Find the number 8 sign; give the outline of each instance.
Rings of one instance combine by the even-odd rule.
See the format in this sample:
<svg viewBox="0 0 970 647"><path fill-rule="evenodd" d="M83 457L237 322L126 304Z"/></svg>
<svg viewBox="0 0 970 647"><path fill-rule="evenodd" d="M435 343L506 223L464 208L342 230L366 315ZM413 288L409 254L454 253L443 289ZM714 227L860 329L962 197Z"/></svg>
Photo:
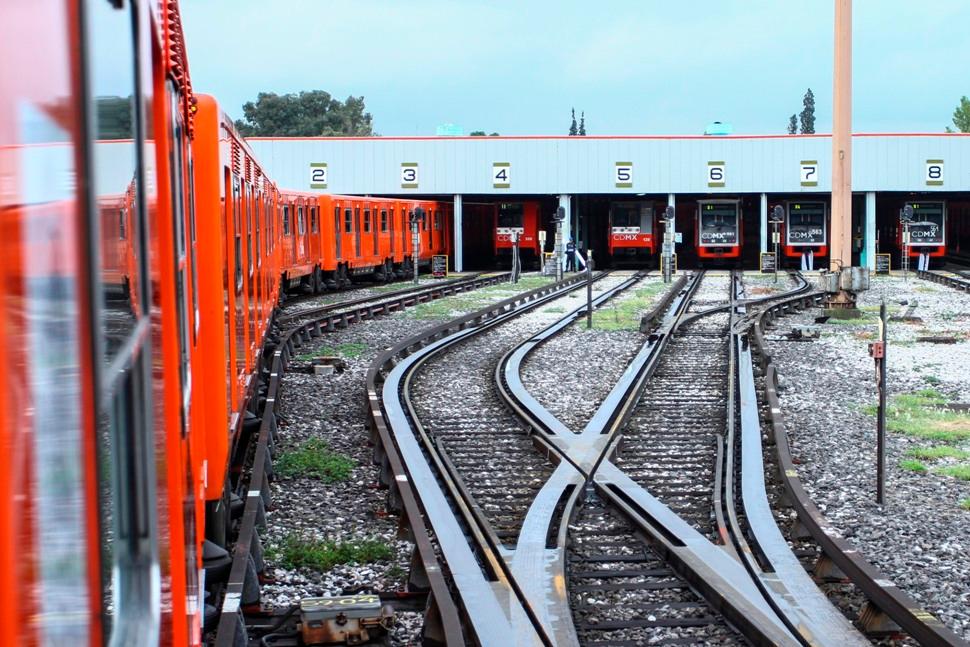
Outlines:
<svg viewBox="0 0 970 647"><path fill-rule="evenodd" d="M943 159L930 159L926 161L926 169L925 184L928 186L943 186Z"/></svg>

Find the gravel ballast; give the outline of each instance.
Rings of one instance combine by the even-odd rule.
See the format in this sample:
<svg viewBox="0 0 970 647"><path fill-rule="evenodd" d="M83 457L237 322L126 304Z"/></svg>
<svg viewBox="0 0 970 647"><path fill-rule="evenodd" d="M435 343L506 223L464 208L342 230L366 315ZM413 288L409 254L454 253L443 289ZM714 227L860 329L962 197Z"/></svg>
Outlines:
<svg viewBox="0 0 970 647"><path fill-rule="evenodd" d="M822 512L881 571L958 634L970 640L970 511L960 505L970 501L970 482L944 473L949 468L970 464L970 423L948 423L950 430L966 430L968 435L948 440L916 436L930 424L915 423L916 430L887 432L887 499L884 507L875 504L876 421L870 409L877 402L874 363L867 350L877 331L878 306L884 297L891 315L901 315L916 302L913 314L922 321L894 321L889 323L888 384L890 399L908 395L930 403L970 403L970 296L911 276L908 281L897 276L873 277L871 290L861 293L859 303L866 315L863 321L822 323L820 339L811 343L783 341L779 337L795 326L813 326L818 308L778 320L776 328L768 332L768 348L779 371L781 401L794 458L804 484ZM942 451L956 456L926 459L917 458L927 451ZM906 409L898 408L899 417L889 416L888 427L905 422ZM953 341L945 344L918 340L926 337Z"/></svg>

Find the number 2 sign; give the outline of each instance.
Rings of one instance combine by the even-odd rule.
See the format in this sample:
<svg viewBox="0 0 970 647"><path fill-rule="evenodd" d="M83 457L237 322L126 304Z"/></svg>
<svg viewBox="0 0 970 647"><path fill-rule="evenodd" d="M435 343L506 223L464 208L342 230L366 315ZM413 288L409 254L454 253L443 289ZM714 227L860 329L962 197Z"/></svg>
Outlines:
<svg viewBox="0 0 970 647"><path fill-rule="evenodd" d="M310 163L310 189L327 189L328 183L328 170L327 163Z"/></svg>
<svg viewBox="0 0 970 647"><path fill-rule="evenodd" d="M493 188L506 189L510 188L511 178L511 165L507 162L493 162L492 176Z"/></svg>

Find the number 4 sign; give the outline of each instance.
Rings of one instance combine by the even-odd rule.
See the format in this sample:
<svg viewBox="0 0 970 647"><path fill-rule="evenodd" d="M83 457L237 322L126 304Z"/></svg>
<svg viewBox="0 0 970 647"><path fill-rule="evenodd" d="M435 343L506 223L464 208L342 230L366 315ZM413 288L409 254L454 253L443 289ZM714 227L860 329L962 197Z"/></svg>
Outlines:
<svg viewBox="0 0 970 647"><path fill-rule="evenodd" d="M510 188L511 165L507 162L494 162L492 173L493 188L506 189Z"/></svg>
<svg viewBox="0 0 970 647"><path fill-rule="evenodd" d="M328 172L327 163L310 163L310 189L327 189L328 183Z"/></svg>
<svg viewBox="0 0 970 647"><path fill-rule="evenodd" d="M818 186L818 164L817 160L802 160L800 164L800 182L802 187L814 187Z"/></svg>

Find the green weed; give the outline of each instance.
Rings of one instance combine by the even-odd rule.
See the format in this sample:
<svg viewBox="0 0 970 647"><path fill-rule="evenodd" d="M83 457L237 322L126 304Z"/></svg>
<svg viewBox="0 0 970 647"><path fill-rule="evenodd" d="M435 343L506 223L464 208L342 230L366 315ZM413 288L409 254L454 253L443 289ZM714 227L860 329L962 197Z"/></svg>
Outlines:
<svg viewBox="0 0 970 647"><path fill-rule="evenodd" d="M966 481L970 481L970 464L962 464L958 465L946 466L935 469L937 472L945 475L954 477L960 480Z"/></svg>
<svg viewBox="0 0 970 647"><path fill-rule="evenodd" d="M910 394L902 394L893 398L887 410L887 428L892 431L915 437L942 442L955 442L970 439L970 415L941 408L947 402L947 398L935 390L926 389ZM876 405L868 405L863 410L870 415L875 415L877 411Z"/></svg>
<svg viewBox="0 0 970 647"><path fill-rule="evenodd" d="M960 460L965 460L970 459L970 451L960 449L946 445L942 445L931 447L920 447L908 450L905 455L924 460L937 460L943 458L952 458Z"/></svg>
<svg viewBox="0 0 970 647"><path fill-rule="evenodd" d="M323 439L311 438L297 448L283 453L275 463L275 470L280 476L295 477L313 477L332 483L347 480L356 464L354 460L331 450Z"/></svg>
<svg viewBox="0 0 970 647"><path fill-rule="evenodd" d="M654 303L657 295L664 291L666 287L663 283L657 282L640 289L636 289L630 297L612 301L601 307L593 312L593 327L600 330L638 330L642 316Z"/></svg>
<svg viewBox="0 0 970 647"><path fill-rule="evenodd" d="M344 343L335 347L324 347L317 355L318 357L323 356L339 356L349 358L357 358L369 348L367 344L361 343Z"/></svg>
<svg viewBox="0 0 970 647"><path fill-rule="evenodd" d="M917 460L911 459L905 459L900 461L899 465L903 469L914 472L922 473L927 471L926 466L921 462Z"/></svg>
<svg viewBox="0 0 970 647"><path fill-rule="evenodd" d="M369 539L352 542L340 542L313 539L291 534L284 538L280 545L268 554L271 558L278 559L281 565L288 569L309 568L321 571L327 571L340 564L361 563L369 563L390 559L394 553L384 540Z"/></svg>
<svg viewBox="0 0 970 647"><path fill-rule="evenodd" d="M970 498L966 498L962 500L961 500L959 504L962 509L970 511Z"/></svg>

